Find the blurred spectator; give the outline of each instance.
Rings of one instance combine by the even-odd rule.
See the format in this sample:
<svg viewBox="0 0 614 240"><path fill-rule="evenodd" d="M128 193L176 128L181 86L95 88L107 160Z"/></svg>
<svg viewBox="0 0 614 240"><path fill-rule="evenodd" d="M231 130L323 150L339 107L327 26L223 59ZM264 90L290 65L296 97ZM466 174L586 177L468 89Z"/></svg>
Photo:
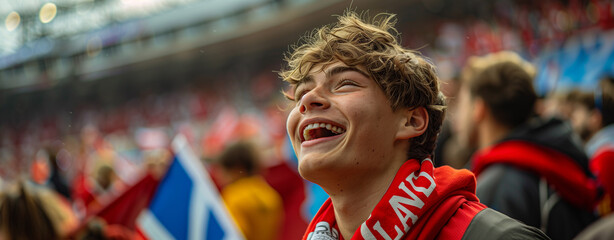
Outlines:
<svg viewBox="0 0 614 240"><path fill-rule="evenodd" d="M598 194L597 187L588 168L588 160L579 143L574 137L571 127L563 121L555 119L545 120L534 117L534 107L537 97L532 85L533 67L512 52L501 52L482 57L472 57L463 71L463 84L459 98L459 110L460 132L470 144L476 144L480 150L473 156L472 165L477 178L477 195L483 203L514 218L541 229L553 239L571 239L595 219L592 210L597 200Z"/></svg>
<svg viewBox="0 0 614 240"><path fill-rule="evenodd" d="M114 168L110 164L102 163L94 167L93 171L85 177L80 194L77 196L77 200L81 201L86 211L85 213L89 213L96 212L114 197L125 189L125 184L117 176Z"/></svg>
<svg viewBox="0 0 614 240"><path fill-rule="evenodd" d="M26 239L30 240L43 239L60 239L77 224L76 217L72 213L66 202L54 192L42 187L19 181L18 183L5 185L0 196L0 239Z"/></svg>
<svg viewBox="0 0 614 240"><path fill-rule="evenodd" d="M217 175L219 181L223 186L222 192L222 197L231 215L244 235L248 240L261 239L266 240L277 239L283 213L282 200L276 191L268 185L266 181L259 175L259 155L256 151L255 146L248 142L239 142L229 146L221 155L217 163L220 167L221 174Z"/></svg>
<svg viewBox="0 0 614 240"><path fill-rule="evenodd" d="M27 191L22 183L18 183L15 189L10 190L7 192L3 192L0 203L0 237L3 239L27 239L31 240L56 239L60 239L59 233L51 219L43 207L41 199Z"/></svg>
<svg viewBox="0 0 614 240"><path fill-rule="evenodd" d="M82 218L89 214L98 210L119 193L123 191L126 187L126 183L117 175L117 170L115 166L118 157L113 146L104 140L98 130L94 125L88 124L81 130L81 153L77 160L77 175L73 180L73 187L72 196L74 200L74 204L77 210L77 214Z"/></svg>
<svg viewBox="0 0 614 240"><path fill-rule="evenodd" d="M128 240L143 239L132 230L121 225L117 224L108 224L104 219L100 218L93 218L88 220L87 224L84 228L77 232L73 238L79 240Z"/></svg>
<svg viewBox="0 0 614 240"><path fill-rule="evenodd" d="M446 97L447 110L450 114L446 115L441 131L437 139L437 145L434 154L434 163L436 167L447 165L457 169L466 168L466 165L475 149L465 144L461 144L458 134L455 134L454 125L457 113L457 101L456 101L458 94L460 83L460 77L455 77L441 84L442 90Z"/></svg>
<svg viewBox="0 0 614 240"><path fill-rule="evenodd" d="M580 119L584 120L581 124L586 130L590 139L586 145L586 151L590 158L590 168L595 173L605 189L606 195L599 207L599 212L603 215L611 213L614 205L614 200L612 196L614 196L614 149L614 79L610 77L603 79L596 90L593 98L594 102L594 108L582 109L578 109L578 111L586 111L577 115L586 115ZM591 103L586 105L590 107Z"/></svg>
<svg viewBox="0 0 614 240"><path fill-rule="evenodd" d="M107 240L108 238L105 233L105 229L106 225L105 226L104 220L98 219L93 219L88 222L88 223L86 227L81 231L77 233L75 238L79 240Z"/></svg>
<svg viewBox="0 0 614 240"><path fill-rule="evenodd" d="M96 172L95 181L95 192L99 194L103 194L111 190L112 188L112 184L116 181L117 177L114 170L111 166L107 165L101 165Z"/></svg>
<svg viewBox="0 0 614 240"><path fill-rule="evenodd" d="M582 91L578 89L573 89L568 95L568 100L571 106L570 120L574 130L581 138L585 142L587 141L602 127L600 121L599 123L595 122L600 118L600 114L595 105L595 96L592 92Z"/></svg>
<svg viewBox="0 0 614 240"><path fill-rule="evenodd" d="M71 190L65 177L60 167L57 156L58 156L59 150L57 147L49 146L46 149L47 154L48 152L50 167L50 176L47 185L63 196L69 199L71 198L70 194Z"/></svg>
<svg viewBox="0 0 614 240"><path fill-rule="evenodd" d="M556 91L550 94L544 99L540 99L541 103L536 112L541 116L545 118L550 118L554 117L562 119L567 120L571 119L573 112L574 104L579 97L579 91L564 91Z"/></svg>
<svg viewBox="0 0 614 240"><path fill-rule="evenodd" d="M34 159L30 165L30 174L31 180L38 184L46 184L50 177L51 173L51 168L49 160L49 154L44 149L40 149L36 154Z"/></svg>

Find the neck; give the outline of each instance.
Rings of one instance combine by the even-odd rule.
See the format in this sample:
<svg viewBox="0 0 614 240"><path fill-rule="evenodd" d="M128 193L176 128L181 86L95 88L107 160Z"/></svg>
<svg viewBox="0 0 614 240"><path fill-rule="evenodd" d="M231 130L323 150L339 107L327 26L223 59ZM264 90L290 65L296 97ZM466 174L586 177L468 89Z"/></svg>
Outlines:
<svg viewBox="0 0 614 240"><path fill-rule="evenodd" d="M479 148L482 149L487 147L499 141L509 134L512 129L492 120L489 121L486 121L479 125Z"/></svg>
<svg viewBox="0 0 614 240"><path fill-rule="evenodd" d="M405 159L401 161L394 161L385 170L375 174L371 172L362 177L347 179L342 179L347 183L336 184L334 188L327 188L325 189L329 194L334 207L335 216L340 232L344 239L350 239L363 222L367 220L377 204L381 200L401 166L406 160L405 153L402 153L398 159Z"/></svg>

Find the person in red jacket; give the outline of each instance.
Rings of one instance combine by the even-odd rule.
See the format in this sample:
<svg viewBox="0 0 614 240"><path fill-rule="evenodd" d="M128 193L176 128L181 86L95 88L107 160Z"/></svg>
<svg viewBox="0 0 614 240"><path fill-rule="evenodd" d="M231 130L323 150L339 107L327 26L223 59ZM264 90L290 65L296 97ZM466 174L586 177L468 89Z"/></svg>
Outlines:
<svg viewBox="0 0 614 240"><path fill-rule="evenodd" d="M588 167L588 159L581 146L579 138L574 134L570 124L558 119L542 119L535 116L534 107L537 97L532 84L532 66L513 52L501 52L485 56L471 58L462 73L463 84L459 96L457 128L467 143L476 145L479 150L472 156L472 168L477 178L477 195L482 203L528 225L542 229L551 239L571 239L597 218L592 212L599 197L598 185Z"/></svg>
<svg viewBox="0 0 614 240"><path fill-rule="evenodd" d="M484 206L475 195L475 178L471 172L444 167L434 168L431 158L444 116L446 100L440 91L435 67L417 52L401 47L394 33L394 15L379 14L371 22L363 21L356 13L347 12L334 24L320 28L303 38L304 43L295 47L286 59L288 65L280 71L280 76L292 86L285 95L294 102L287 120L287 130L299 162L299 172L302 177L321 186L330 196L309 224L303 239L337 240L342 239L548 239L543 233Z"/></svg>

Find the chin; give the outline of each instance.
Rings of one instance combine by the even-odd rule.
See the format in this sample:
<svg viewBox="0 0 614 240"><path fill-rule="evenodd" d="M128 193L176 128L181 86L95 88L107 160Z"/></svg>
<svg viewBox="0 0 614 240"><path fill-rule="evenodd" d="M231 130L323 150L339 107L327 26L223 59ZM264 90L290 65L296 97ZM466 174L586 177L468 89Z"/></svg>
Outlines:
<svg viewBox="0 0 614 240"><path fill-rule="evenodd" d="M298 171L299 175L304 179L315 183L317 180L316 176L318 176L317 171L316 171L309 167L305 167L305 164L300 164L299 162Z"/></svg>
<svg viewBox="0 0 614 240"><path fill-rule="evenodd" d="M302 178L312 182L317 183L318 180L327 174L325 173L331 170L331 166L325 162L321 159L314 159L306 158L299 160L298 171Z"/></svg>

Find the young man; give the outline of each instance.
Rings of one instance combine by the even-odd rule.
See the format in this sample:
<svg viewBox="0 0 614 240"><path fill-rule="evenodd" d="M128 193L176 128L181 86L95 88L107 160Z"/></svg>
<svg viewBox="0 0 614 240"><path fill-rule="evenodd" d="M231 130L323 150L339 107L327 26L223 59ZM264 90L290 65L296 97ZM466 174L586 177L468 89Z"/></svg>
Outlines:
<svg viewBox="0 0 614 240"><path fill-rule="evenodd" d="M537 97L532 84L532 66L512 52L502 52L486 56L471 58L463 71L463 85L459 93L458 124L459 135L464 137L467 143L475 145L480 149L472 158L473 170L477 178L477 195L481 202L492 208L532 226L540 228L552 239L571 239L596 218L592 212L598 197L597 185L588 168L588 160L569 124L557 119L543 120L534 117L534 105Z"/></svg>
<svg viewBox="0 0 614 240"><path fill-rule="evenodd" d="M302 177L321 186L330 196L310 224L303 239L546 239L541 232L485 207L476 199L474 176L467 170L458 171L448 167L434 168L430 159L444 115L444 98L440 92L434 66L413 51L402 48L393 34L393 16L379 14L371 24L365 23L353 12L340 17L337 23L322 28L305 38L305 44L295 47L287 59L288 66L280 72L281 77L292 85L292 90L287 95L295 103L287 121L287 129L299 162L299 171Z"/></svg>

